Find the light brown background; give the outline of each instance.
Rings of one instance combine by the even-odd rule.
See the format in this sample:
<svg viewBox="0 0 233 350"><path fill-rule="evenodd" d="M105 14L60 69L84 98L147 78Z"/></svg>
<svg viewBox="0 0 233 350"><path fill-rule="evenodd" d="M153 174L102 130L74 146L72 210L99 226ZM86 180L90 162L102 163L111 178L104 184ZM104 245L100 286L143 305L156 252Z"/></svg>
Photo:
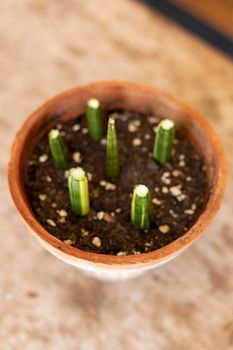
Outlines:
<svg viewBox="0 0 233 350"><path fill-rule="evenodd" d="M1 171L0 290L0 350L7 350L88 350L117 349L150 350L228 350L233 349L233 232L232 228L233 202L232 177L233 168L232 65L229 59L179 27L158 15L149 11L141 4L128 0L109 1L103 0L0 0L0 129ZM6 179L6 171L10 146L15 133L28 114L50 97L72 86L105 79L124 79L153 85L190 104L202 113L217 130L228 153L230 168L230 183L225 203L216 220L196 243L176 260L139 279L115 284L102 283L85 277L73 268L62 263L42 249L29 234L20 219L9 196Z"/></svg>

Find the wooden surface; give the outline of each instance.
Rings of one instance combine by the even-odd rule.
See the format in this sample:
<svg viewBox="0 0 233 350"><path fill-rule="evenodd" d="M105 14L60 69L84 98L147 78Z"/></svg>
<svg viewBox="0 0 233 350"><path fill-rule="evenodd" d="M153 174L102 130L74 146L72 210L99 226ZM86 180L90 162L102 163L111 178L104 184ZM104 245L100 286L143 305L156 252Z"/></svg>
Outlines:
<svg viewBox="0 0 233 350"><path fill-rule="evenodd" d="M139 3L127 0L110 1L100 0L83 1L79 0L60 1L34 0L1 0L0 5L1 20L0 25L0 90L1 201L0 206L1 217L0 282L0 350L77 350L127 349L168 350L233 350L233 231L232 227L233 197L232 177L233 169L232 64L227 58L167 20L149 11ZM26 117L46 99L69 87L93 81L106 79L124 79L151 84L190 104L204 114L221 136L229 158L230 178L226 201L216 220L195 244L174 261L139 279L115 284L102 283L85 277L73 268L61 262L42 249L30 235L16 212L7 189L6 170L10 147L14 134Z"/></svg>
<svg viewBox="0 0 233 350"><path fill-rule="evenodd" d="M184 9L193 15L201 19L205 22L212 26L216 29L228 36L233 38L233 0L206 0L202 1L192 0L170 0L170 1Z"/></svg>

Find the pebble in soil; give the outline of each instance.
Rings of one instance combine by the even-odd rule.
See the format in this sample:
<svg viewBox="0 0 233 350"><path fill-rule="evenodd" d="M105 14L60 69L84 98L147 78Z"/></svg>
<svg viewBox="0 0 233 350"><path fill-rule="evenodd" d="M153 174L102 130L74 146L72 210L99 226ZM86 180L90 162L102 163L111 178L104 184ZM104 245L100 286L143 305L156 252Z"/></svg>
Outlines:
<svg viewBox="0 0 233 350"><path fill-rule="evenodd" d="M123 111L105 114L106 121L110 114L114 114L116 119L121 171L120 177L113 181L106 179L105 166L106 138L96 142L89 138L85 116L77 118L59 125L68 149L70 160L70 166L82 166L88 173L91 210L88 216L78 217L73 214L70 206L67 182L67 171L54 169L46 134L35 147L28 162L26 185L29 200L36 217L51 234L70 245L91 252L115 255L122 255L139 254L157 249L171 242L181 236L194 224L204 207L208 193L204 163L202 158L197 152L188 139L177 129L172 158L163 168L152 159L154 138L159 120L156 116L146 116L133 112ZM133 226L130 221L130 209L133 186L142 183L150 188L152 198L151 225L150 229L140 231Z"/></svg>

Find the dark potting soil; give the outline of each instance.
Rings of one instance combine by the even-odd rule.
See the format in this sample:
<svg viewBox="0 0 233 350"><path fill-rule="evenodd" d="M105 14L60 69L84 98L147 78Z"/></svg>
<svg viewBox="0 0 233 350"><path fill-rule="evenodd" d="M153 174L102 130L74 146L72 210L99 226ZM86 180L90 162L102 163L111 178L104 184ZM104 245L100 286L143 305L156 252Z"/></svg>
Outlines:
<svg viewBox="0 0 233 350"><path fill-rule="evenodd" d="M155 116L146 116L133 112L125 111L107 112L106 119L113 113L116 119L121 169L121 174L115 181L109 181L105 175L105 164L106 138L96 142L89 138L85 116L57 125L64 137L70 157L70 167L81 166L88 172L91 211L86 217L76 217L71 210L67 182L67 171L55 169L49 148L47 134L42 138L34 149L28 163L26 184L26 188L33 211L40 222L51 234L63 241L80 249L92 252L115 255L122 255L139 254L157 249L173 241L184 234L194 223L202 211L206 201L207 187L205 169L203 160L189 141L180 130L176 130L176 134L172 159L163 167L159 165L153 160L152 155L155 134L159 119ZM151 216L151 228L143 231L137 229L131 224L130 217L131 198L133 189L136 184L144 184L148 186L151 192L152 203Z"/></svg>

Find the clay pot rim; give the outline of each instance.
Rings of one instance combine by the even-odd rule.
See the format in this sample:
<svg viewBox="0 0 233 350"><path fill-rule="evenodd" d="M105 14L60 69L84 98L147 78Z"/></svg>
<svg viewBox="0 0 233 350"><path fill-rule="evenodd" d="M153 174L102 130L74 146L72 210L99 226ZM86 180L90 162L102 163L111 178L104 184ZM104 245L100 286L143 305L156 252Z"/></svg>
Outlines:
<svg viewBox="0 0 233 350"><path fill-rule="evenodd" d="M192 243L195 239L201 235L214 218L220 208L224 198L224 194L227 180L227 164L225 154L222 146L217 136L213 130L201 115L183 103L174 99L156 88L136 83L121 81L104 81L81 86L70 89L50 99L33 113L26 120L16 135L12 146L10 160L8 168L8 179L11 195L19 212L26 223L38 237L53 247L68 255L73 259L84 260L90 263L96 263L112 268L122 266L143 265L153 263L168 258L177 254ZM25 200L25 196L22 195L25 191L19 177L19 173L17 170L18 162L22 148L23 139L30 131L35 120L40 115L42 111L53 105L59 100L65 98L69 95L77 93L83 89L94 89L101 86L104 87L119 87L139 89L142 92L158 95L162 97L168 104L179 106L185 113L192 116L195 122L199 124L211 142L218 165L216 175L216 181L210 198L204 210L195 223L185 234L169 244L152 252L142 253L138 255L118 256L87 252L68 245L51 235L37 220L32 213L29 203Z"/></svg>

